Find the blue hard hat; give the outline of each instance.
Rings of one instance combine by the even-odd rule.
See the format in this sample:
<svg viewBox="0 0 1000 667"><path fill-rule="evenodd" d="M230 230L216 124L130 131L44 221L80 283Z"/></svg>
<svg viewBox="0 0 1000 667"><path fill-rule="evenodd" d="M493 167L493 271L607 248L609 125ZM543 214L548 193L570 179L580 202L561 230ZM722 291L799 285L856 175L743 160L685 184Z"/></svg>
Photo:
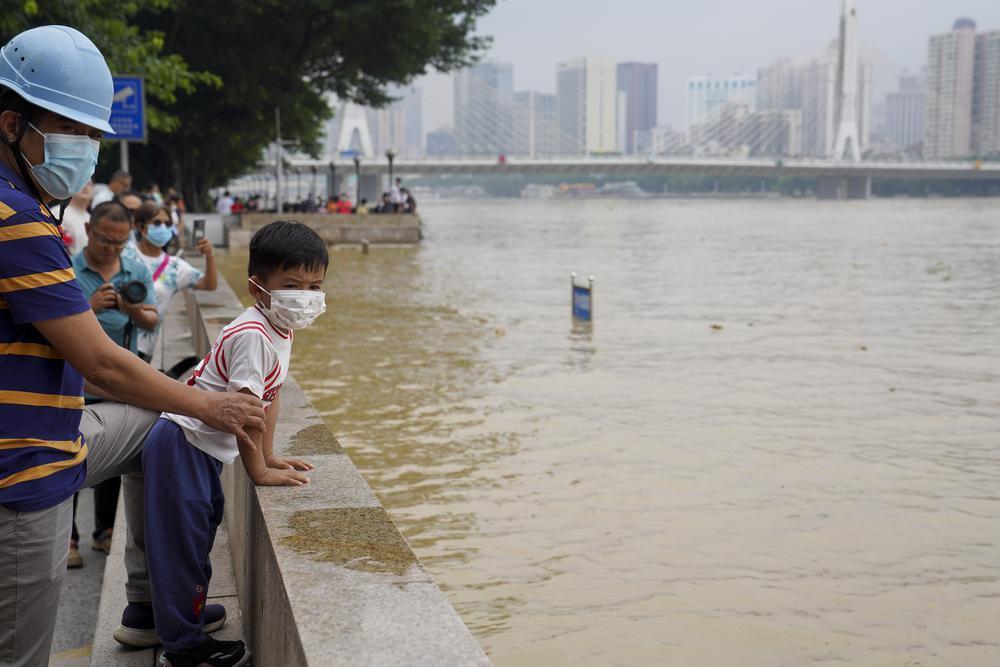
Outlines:
<svg viewBox="0 0 1000 667"><path fill-rule="evenodd" d="M0 50L0 85L11 89L27 101L41 108L108 133L115 133L109 124L113 92L112 76L103 56L90 39L72 27L50 25L30 29L15 36Z"/></svg>

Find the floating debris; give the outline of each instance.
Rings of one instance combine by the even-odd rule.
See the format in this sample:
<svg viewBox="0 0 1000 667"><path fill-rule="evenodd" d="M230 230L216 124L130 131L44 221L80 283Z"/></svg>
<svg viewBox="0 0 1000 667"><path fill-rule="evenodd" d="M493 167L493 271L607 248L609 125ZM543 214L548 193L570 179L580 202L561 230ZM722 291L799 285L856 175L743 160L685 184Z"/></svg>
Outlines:
<svg viewBox="0 0 1000 667"><path fill-rule="evenodd" d="M711 323L710 328L715 331L720 331L724 329L723 325L719 324L712 324Z"/></svg>

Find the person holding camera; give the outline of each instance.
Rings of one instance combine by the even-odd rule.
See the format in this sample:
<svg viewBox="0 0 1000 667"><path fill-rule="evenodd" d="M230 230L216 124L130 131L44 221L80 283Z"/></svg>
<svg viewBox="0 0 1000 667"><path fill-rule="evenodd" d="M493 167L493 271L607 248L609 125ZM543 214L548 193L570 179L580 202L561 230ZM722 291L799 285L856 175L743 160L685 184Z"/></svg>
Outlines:
<svg viewBox="0 0 1000 667"><path fill-rule="evenodd" d="M144 263L122 253L130 237L132 221L129 211L120 203L112 201L100 204L92 211L89 223L85 225L88 243L72 260L77 280L106 334L118 345L137 355L140 332L150 332L156 327L158 315L152 277ZM109 554L121 481L119 477L112 477L94 486L94 506L95 526L91 548ZM79 536L74 519L70 544L69 565L74 568L82 564L78 544ZM99 401L94 397L86 395L87 404Z"/></svg>
<svg viewBox="0 0 1000 667"><path fill-rule="evenodd" d="M137 354L138 330L154 331L158 320L155 292L151 275L145 263L124 255L123 251L129 240L132 222L129 211L119 202L106 202L95 208L86 227L88 245L73 258L73 266L79 283L103 329L119 345Z"/></svg>

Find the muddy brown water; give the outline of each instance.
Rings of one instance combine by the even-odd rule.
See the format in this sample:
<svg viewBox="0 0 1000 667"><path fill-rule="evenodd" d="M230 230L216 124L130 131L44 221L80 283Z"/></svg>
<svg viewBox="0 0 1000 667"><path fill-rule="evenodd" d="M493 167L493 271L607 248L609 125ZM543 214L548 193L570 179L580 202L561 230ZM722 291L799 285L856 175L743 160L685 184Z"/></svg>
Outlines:
<svg viewBox="0 0 1000 667"><path fill-rule="evenodd" d="M1000 204L997 200L749 201L422 201L426 240L417 248L334 251L327 283L329 313L295 338L292 371L416 552L497 665L999 665L1000 657ZM569 272L596 275L594 325L574 327L569 316ZM234 285L244 285L245 254L223 257L224 272Z"/></svg>

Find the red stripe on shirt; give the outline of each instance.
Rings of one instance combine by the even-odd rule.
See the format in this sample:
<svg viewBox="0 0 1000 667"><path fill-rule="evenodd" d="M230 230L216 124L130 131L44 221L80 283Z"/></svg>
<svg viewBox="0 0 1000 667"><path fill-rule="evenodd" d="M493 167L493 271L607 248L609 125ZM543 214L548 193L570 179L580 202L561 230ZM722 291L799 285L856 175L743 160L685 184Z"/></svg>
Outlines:
<svg viewBox="0 0 1000 667"><path fill-rule="evenodd" d="M217 371L222 379L227 383L229 382L228 371L228 367L224 358L223 343L230 338L239 333L253 330L260 331L270 342L271 340L262 324L258 322L247 322L236 326L231 329L224 332L222 337L216 344L216 348L213 360Z"/></svg>

